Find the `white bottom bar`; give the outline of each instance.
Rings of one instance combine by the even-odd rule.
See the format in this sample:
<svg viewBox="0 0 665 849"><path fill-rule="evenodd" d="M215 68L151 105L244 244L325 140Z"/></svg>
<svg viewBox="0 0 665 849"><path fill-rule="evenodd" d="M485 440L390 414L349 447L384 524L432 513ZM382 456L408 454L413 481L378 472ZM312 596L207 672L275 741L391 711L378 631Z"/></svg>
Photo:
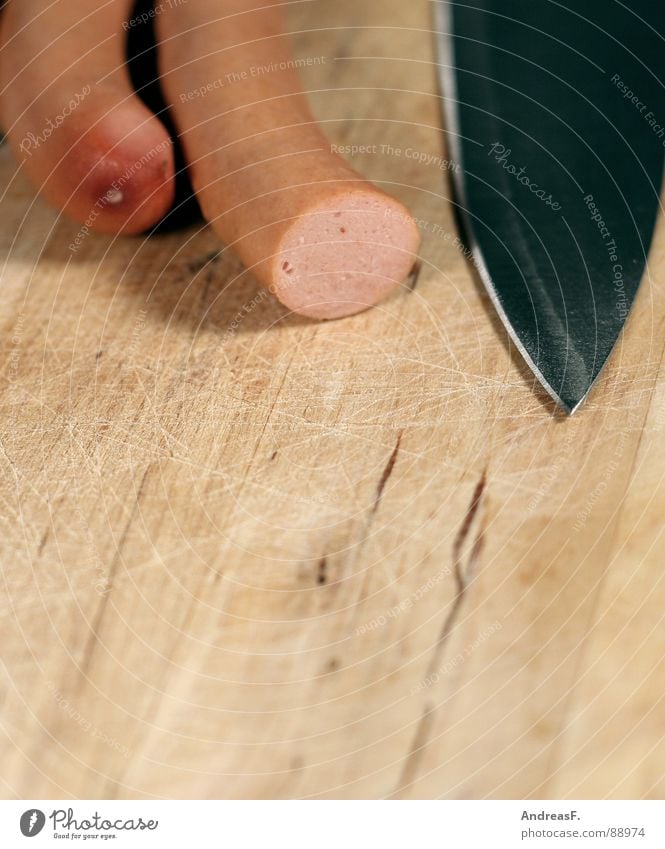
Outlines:
<svg viewBox="0 0 665 849"><path fill-rule="evenodd" d="M479 801L236 801L92 801L64 801L0 802L0 847L16 847L78 844L121 847L242 847L304 849L349 849L359 847L443 849L526 848L577 846L581 849L611 846L651 848L665 847L665 803L658 801L577 801L567 802Z"/></svg>

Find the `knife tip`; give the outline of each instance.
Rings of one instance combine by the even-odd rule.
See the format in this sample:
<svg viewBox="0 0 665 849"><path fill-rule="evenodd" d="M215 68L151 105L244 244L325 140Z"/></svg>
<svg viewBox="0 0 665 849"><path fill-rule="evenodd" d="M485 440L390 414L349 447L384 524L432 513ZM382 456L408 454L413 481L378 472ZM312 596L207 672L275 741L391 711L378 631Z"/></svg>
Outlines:
<svg viewBox="0 0 665 849"><path fill-rule="evenodd" d="M583 405L588 395L590 387L580 396L564 396L555 392L548 386L543 383L544 386L561 411L565 413L567 417L572 417Z"/></svg>
<svg viewBox="0 0 665 849"><path fill-rule="evenodd" d="M571 386L563 387L557 391L547 379L543 373L527 354L525 358L534 375L543 388L561 411L568 417L573 416L583 405L590 391L593 384L588 385L583 388L578 385L571 390Z"/></svg>

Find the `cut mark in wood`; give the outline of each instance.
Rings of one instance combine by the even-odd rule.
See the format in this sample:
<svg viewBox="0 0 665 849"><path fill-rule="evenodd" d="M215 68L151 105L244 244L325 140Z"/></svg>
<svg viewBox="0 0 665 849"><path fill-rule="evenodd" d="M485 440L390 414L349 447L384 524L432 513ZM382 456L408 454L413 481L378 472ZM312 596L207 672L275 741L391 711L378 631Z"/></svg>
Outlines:
<svg viewBox="0 0 665 849"><path fill-rule="evenodd" d="M401 792L414 781L423 754L427 745L432 728L435 711L434 705L428 703L424 706L423 711L417 725L413 739L398 778L397 785L390 798L398 798Z"/></svg>
<svg viewBox="0 0 665 849"><path fill-rule="evenodd" d="M141 479L129 517L123 529L112 561L110 566L107 580L108 590L103 593L94 617L78 671L80 675L79 682L81 688L85 682L91 665L95 647L98 641L101 624L107 607L109 596L113 588L124 546L138 509L145 486L146 480L153 464L147 466Z"/></svg>
<svg viewBox="0 0 665 849"><path fill-rule="evenodd" d="M412 267L406 281L406 286L409 291L413 292L417 285L422 268L422 264L420 261L416 261Z"/></svg>
<svg viewBox="0 0 665 849"><path fill-rule="evenodd" d="M40 541L38 549L37 556L41 555L44 549L50 534L50 526L48 526L43 533Z"/></svg>
<svg viewBox="0 0 665 849"><path fill-rule="evenodd" d="M219 261L221 254L221 250L214 250L203 256L190 261L186 266L187 271L192 274L196 274L206 267L206 266L215 264Z"/></svg>
<svg viewBox="0 0 665 849"><path fill-rule="evenodd" d="M290 772L295 773L302 771L304 768L304 761L302 757L297 755L292 760L290 766Z"/></svg>
<svg viewBox="0 0 665 849"><path fill-rule="evenodd" d="M482 502L486 484L486 469L484 469L478 482L475 487L461 525L455 537L452 548L453 572L456 585L456 594L450 610L445 618L430 661L426 675L428 679L440 665L445 646L460 612L469 584L473 577L484 543L484 523L478 530L467 561L465 569L462 564L463 547L468 538ZM417 727L414 739L399 776L397 785L390 797L396 797L414 781L422 755L426 748L434 719L435 707L430 704L426 704Z"/></svg>
<svg viewBox="0 0 665 849"><path fill-rule="evenodd" d="M339 659L333 656L328 661L325 666L324 671L324 675L331 674L339 670L341 665Z"/></svg>
<svg viewBox="0 0 665 849"><path fill-rule="evenodd" d="M374 502L372 509L372 516L377 511L386 485L394 468L400 447L403 431L399 432L396 443L381 476L377 486Z"/></svg>
<svg viewBox="0 0 665 849"><path fill-rule="evenodd" d="M465 598L467 588L475 572L476 565L484 543L484 525L479 530L475 539L465 568L463 568L462 557L463 547L469 535L475 518L478 512L486 486L486 468L476 485L462 523L455 538L452 551L453 567L453 573L456 584L456 594L450 610L443 623L427 674L431 675L439 664L441 653L452 631Z"/></svg>
<svg viewBox="0 0 665 849"><path fill-rule="evenodd" d="M469 534L471 526L479 508L486 484L486 468L482 474L475 488L469 505L466 512L464 519L456 536L453 547L453 555L456 571L461 580L459 569L462 548Z"/></svg>
<svg viewBox="0 0 665 849"><path fill-rule="evenodd" d="M324 555L320 560L318 565L317 582L320 586L326 584L327 580L327 559Z"/></svg>

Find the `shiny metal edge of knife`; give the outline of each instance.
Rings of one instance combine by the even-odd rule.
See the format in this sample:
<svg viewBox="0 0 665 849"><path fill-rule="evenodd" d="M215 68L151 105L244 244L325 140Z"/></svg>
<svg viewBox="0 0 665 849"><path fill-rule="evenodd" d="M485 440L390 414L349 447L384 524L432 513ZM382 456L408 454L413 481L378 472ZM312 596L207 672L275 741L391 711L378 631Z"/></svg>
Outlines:
<svg viewBox="0 0 665 849"><path fill-rule="evenodd" d="M583 404L597 380L600 372L588 386L585 393L573 407L569 406L549 383L522 343L500 301L482 252L475 237L473 225L469 215L464 184L463 156L456 110L452 104L456 103L458 96L454 70L456 66L452 32L452 5L446 0L435 0L434 15L436 46L436 60L445 126L448 147L452 158L460 167L452 170L452 179L457 209L464 227L464 236L473 257L475 267L486 291L502 323L521 356L541 385L560 409L570 416L576 412Z"/></svg>

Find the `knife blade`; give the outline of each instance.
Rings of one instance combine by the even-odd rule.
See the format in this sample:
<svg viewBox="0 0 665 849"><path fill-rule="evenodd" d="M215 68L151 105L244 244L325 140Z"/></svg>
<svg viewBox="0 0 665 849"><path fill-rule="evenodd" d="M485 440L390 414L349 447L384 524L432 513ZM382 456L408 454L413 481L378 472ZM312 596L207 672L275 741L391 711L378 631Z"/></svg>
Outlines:
<svg viewBox="0 0 665 849"><path fill-rule="evenodd" d="M455 163L453 186L459 219L478 272L501 319L526 362L554 400L570 414L584 401L619 337L642 279L658 210L665 149L665 5L647 0L631 0L630 8L617 0L506 0L434 0L439 72L449 150Z"/></svg>

